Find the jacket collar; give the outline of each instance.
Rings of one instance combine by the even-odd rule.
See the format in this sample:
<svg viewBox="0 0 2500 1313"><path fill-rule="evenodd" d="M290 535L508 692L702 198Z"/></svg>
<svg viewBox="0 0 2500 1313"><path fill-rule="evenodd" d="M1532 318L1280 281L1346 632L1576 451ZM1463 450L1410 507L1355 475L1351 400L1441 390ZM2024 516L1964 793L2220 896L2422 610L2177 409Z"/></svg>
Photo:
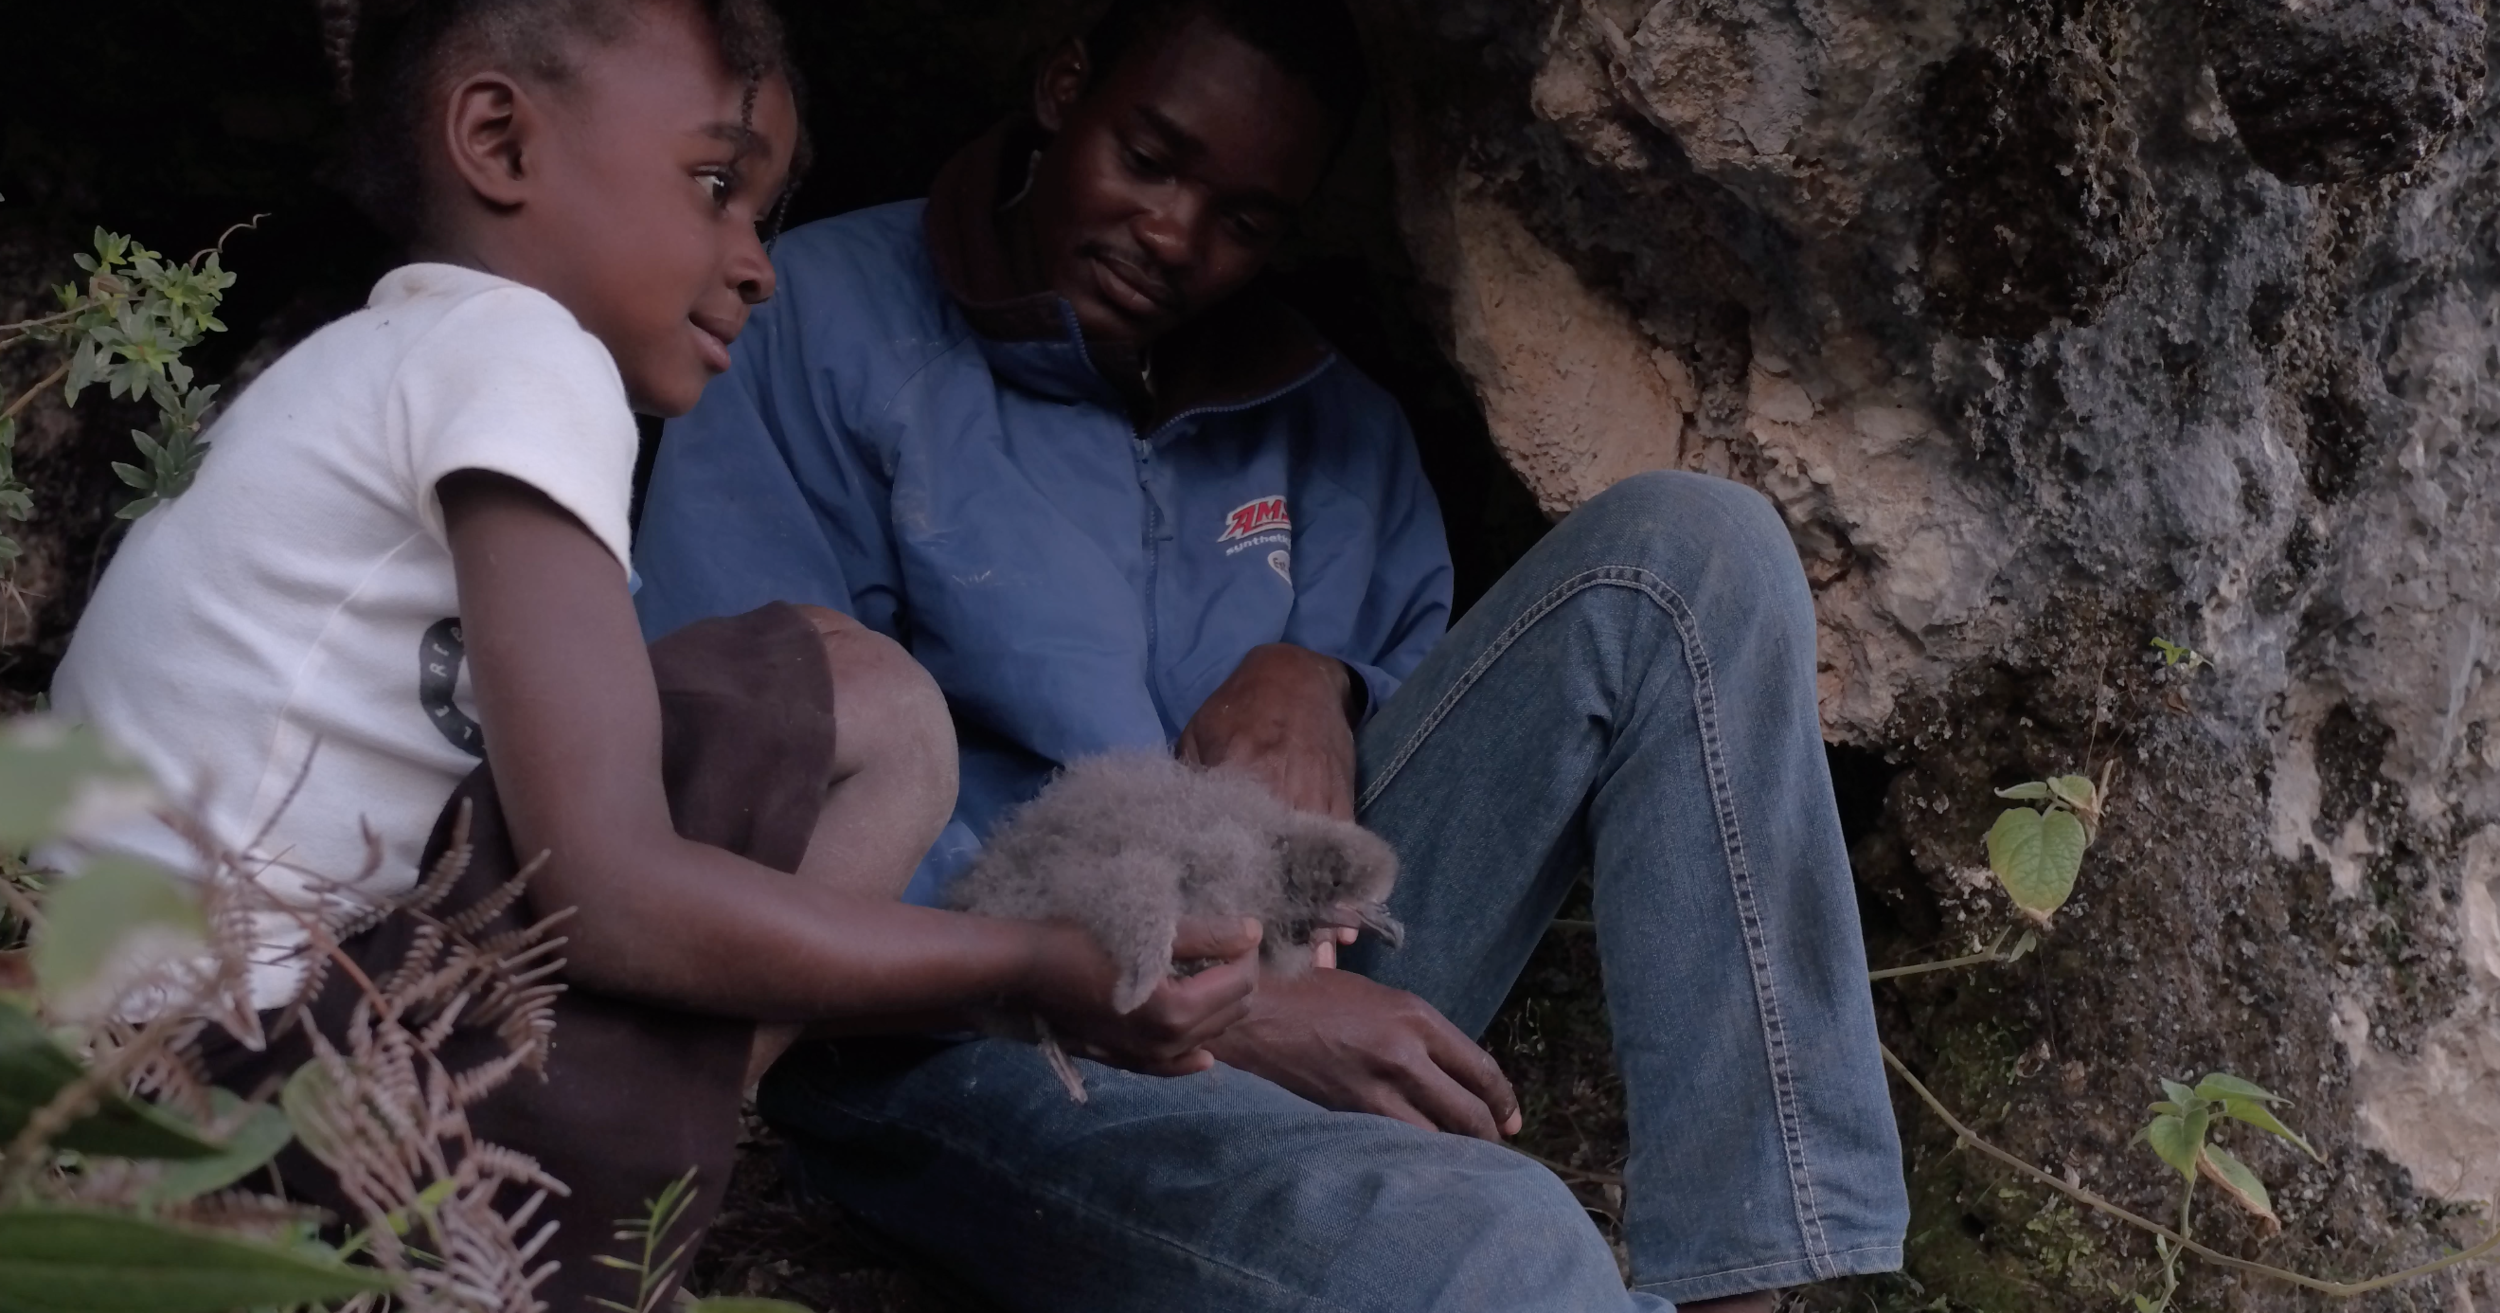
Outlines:
<svg viewBox="0 0 2500 1313"><path fill-rule="evenodd" d="M1071 305L1054 291L1018 292L1000 228L1001 210L1022 187L1043 137L1038 127L1022 116L1004 122L963 149L941 170L923 214L927 243L941 284L982 338L986 355L1019 383L1050 395L1094 395L1129 409L1142 431L1185 412L1245 406L1291 391L1334 360L1334 352L1302 318L1256 284L1172 332L1154 349L1156 387L1151 396L1141 393L1134 357L1118 347L1085 342Z"/></svg>

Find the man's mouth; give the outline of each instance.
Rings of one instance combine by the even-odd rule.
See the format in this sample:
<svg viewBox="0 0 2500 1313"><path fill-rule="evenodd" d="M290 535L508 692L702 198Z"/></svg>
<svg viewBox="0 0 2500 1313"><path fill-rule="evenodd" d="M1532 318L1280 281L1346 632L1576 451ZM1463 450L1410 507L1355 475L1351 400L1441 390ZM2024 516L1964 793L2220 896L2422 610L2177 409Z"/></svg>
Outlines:
<svg viewBox="0 0 2500 1313"><path fill-rule="evenodd" d="M1184 308L1183 300L1168 281L1148 271L1146 267L1117 253L1098 249L1087 253L1096 270L1096 281L1105 301L1126 317L1135 320L1167 319L1179 316Z"/></svg>

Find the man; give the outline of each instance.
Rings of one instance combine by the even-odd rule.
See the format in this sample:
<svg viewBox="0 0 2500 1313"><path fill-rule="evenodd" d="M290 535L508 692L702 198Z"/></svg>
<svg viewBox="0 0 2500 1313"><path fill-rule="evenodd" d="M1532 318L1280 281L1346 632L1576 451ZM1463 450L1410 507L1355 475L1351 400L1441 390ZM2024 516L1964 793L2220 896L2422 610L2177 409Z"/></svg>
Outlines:
<svg viewBox="0 0 2500 1313"><path fill-rule="evenodd" d="M801 1050L766 1080L761 1106L795 1143L808 1183L1010 1307L1084 1309L1767 1309L1777 1287L1897 1266L1906 1208L1845 857L1818 740L1811 603L1789 538L1767 501L1733 484L1673 473L1631 479L1569 517L1447 635L1450 571L1438 513L1396 406L1255 285L1280 235L1321 180L1364 90L1354 31L1333 0L1124 0L1040 72L1032 112L950 163L928 199L806 226L777 245L780 291L738 343L735 368L665 440L637 552L649 633L776 599L835 606L905 643L947 692L963 744L959 810L909 896L933 900L986 830L1066 760L1145 745L1257 776L1293 804L1359 818L1398 847L1406 949L1353 946L1342 969L1261 984L1249 1018L1209 1046L1222 1066L1169 1080L1085 1066L1092 1101L1073 1105L1029 1046L933 1040ZM1577 872L1588 867L1631 1131L1628 1292L1606 1245L1556 1178L1497 1143L1520 1124L1511 1088L1476 1043Z"/></svg>

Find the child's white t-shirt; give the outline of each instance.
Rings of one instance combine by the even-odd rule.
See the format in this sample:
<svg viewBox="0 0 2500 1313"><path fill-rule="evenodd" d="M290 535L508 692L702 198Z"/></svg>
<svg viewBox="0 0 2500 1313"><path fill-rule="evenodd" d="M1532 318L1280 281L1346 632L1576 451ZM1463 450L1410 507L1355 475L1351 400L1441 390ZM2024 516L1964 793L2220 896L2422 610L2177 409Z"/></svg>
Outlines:
<svg viewBox="0 0 2500 1313"><path fill-rule="evenodd" d="M213 444L191 489L135 523L84 612L52 688L57 712L96 727L139 758L229 848L265 870L264 886L302 905L328 884L359 879L358 892L383 899L414 887L422 846L455 784L482 761L483 743L469 694L454 574L436 484L457 470L495 471L535 488L584 524L627 569L629 504L638 436L618 371L606 348L548 295L494 275L442 264L413 264L383 277L364 309L323 328L272 365L206 434ZM273 1007L292 990L301 932L278 917L262 925L266 958L254 971L254 1004ZM195 870L194 850L161 822L147 821L103 835L99 846Z"/></svg>

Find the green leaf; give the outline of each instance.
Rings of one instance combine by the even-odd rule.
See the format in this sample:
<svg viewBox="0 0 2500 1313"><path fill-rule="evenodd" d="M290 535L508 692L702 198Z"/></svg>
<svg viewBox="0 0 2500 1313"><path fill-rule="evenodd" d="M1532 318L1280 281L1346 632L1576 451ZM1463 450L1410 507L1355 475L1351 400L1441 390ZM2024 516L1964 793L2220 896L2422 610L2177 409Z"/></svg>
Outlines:
<svg viewBox="0 0 2500 1313"><path fill-rule="evenodd" d="M2044 922L2070 898L2088 841L2082 823L2073 814L2059 810L2045 813L2026 808L2004 811L1987 836L1988 862L2017 906L2036 921Z"/></svg>
<svg viewBox="0 0 2500 1313"><path fill-rule="evenodd" d="M2046 788L2059 801L2077 810L2089 812L2097 809L2097 789L2091 778L2081 775L2065 775L2052 778L2045 782Z"/></svg>
<svg viewBox="0 0 2500 1313"><path fill-rule="evenodd" d="M2193 1090L2179 1082L2163 1078L2159 1082L2169 1101L2183 1108L2197 1104L2202 1096L2200 1091Z"/></svg>
<svg viewBox="0 0 2500 1313"><path fill-rule="evenodd" d="M187 957L205 949L208 925L192 888L148 862L107 856L90 862L75 876L57 881L44 903L44 922L33 943L32 962L41 993L63 1016L100 1016L117 1003L130 984L150 967L177 956Z"/></svg>
<svg viewBox="0 0 2500 1313"><path fill-rule="evenodd" d="M2184 1114L2163 1114L2156 1116L2141 1135L2162 1159L2189 1180L2195 1177L2209 1122L2209 1114L2200 1109Z"/></svg>
<svg viewBox="0 0 2500 1313"><path fill-rule="evenodd" d="M2233 1202L2279 1229L2281 1221L2272 1208L2266 1187L2246 1165L2220 1145L2206 1144L2199 1165L2201 1174L2220 1188Z"/></svg>
<svg viewBox="0 0 2500 1313"><path fill-rule="evenodd" d="M214 1156L182 1162L169 1168L140 1194L141 1203L158 1206L184 1202L229 1187L266 1165L295 1138L288 1117L275 1106L255 1105L228 1137L224 1148ZM212 1090L212 1099L220 1121L230 1117L242 1101L225 1090Z"/></svg>
<svg viewBox="0 0 2500 1313"><path fill-rule="evenodd" d="M82 1074L80 1062L40 1027L29 1013L14 1004L0 1002L0 1140L14 1139L34 1113ZM135 1158L186 1160L213 1157L220 1149L162 1110L114 1092L101 1099L96 1109L73 1124L53 1141L58 1148L99 1155Z"/></svg>
<svg viewBox="0 0 2500 1313"><path fill-rule="evenodd" d="M1996 796L2004 799L2026 801L2040 801L2050 797L2050 788L2046 782L2034 781L1995 791Z"/></svg>
<svg viewBox="0 0 2500 1313"><path fill-rule="evenodd" d="M2310 1143L2279 1120L2268 1106L2250 1099L2231 1097L2221 1101L2220 1115L2254 1126L2295 1146L2315 1160L2324 1163L2324 1158Z"/></svg>
<svg viewBox="0 0 2500 1313"><path fill-rule="evenodd" d="M111 470L126 484L143 492L151 487L152 481L148 473L129 463L116 461L110 463Z"/></svg>
<svg viewBox="0 0 2500 1313"><path fill-rule="evenodd" d="M144 812L156 799L143 771L111 752L100 737L84 727L72 727L53 720L27 719L0 726L0 848L25 849L55 837L71 822L108 820L124 812Z"/></svg>
<svg viewBox="0 0 2500 1313"><path fill-rule="evenodd" d="M2196 1087L2195 1094L2200 1097L2218 1102L2236 1098L2269 1104L2289 1101L2253 1083L2229 1074L2217 1072L2208 1074Z"/></svg>
<svg viewBox="0 0 2500 1313"><path fill-rule="evenodd" d="M48 1208L0 1212L0 1313L209 1313L336 1300L391 1287L385 1275L263 1244L128 1216Z"/></svg>

